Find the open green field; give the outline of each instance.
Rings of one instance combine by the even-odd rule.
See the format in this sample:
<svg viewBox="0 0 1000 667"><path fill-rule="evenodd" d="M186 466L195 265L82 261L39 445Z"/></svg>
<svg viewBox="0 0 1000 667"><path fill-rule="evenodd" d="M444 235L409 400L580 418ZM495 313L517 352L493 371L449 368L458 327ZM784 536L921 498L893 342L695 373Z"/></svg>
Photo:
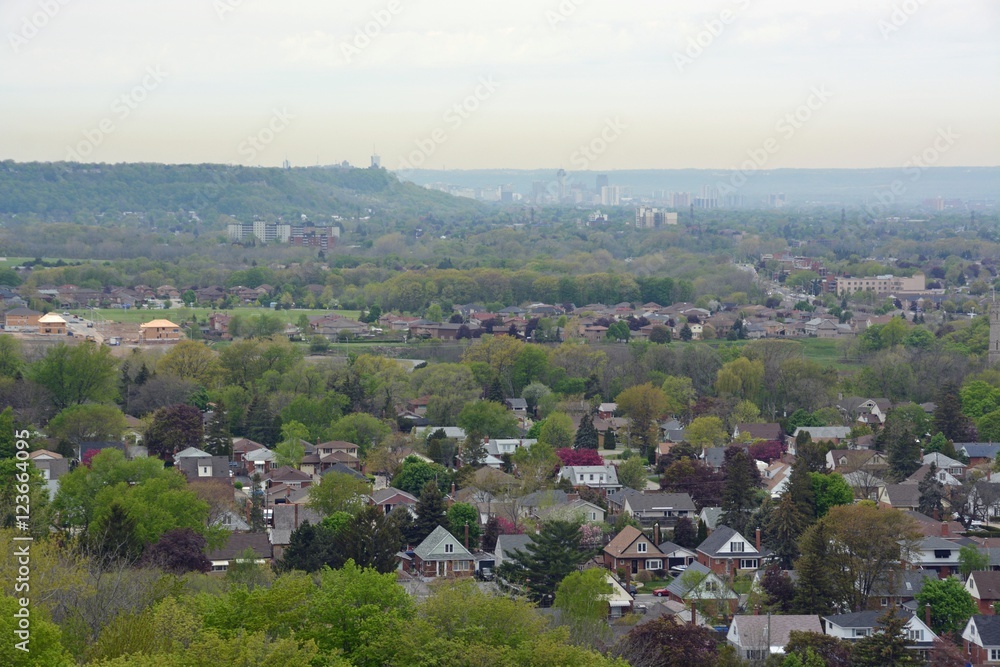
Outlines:
<svg viewBox="0 0 1000 667"><path fill-rule="evenodd" d="M336 310L310 310L306 309L278 310L256 307L242 307L223 311L209 308L196 308L181 307L165 309L73 309L66 311L90 320L94 313L111 322L130 323L142 323L161 318L168 319L172 321L189 320L194 316L203 321L213 312L224 312L231 315L257 315L263 313L274 315L287 322L294 323L303 314L309 317L333 313L355 320L359 317L360 311Z"/></svg>
<svg viewBox="0 0 1000 667"><path fill-rule="evenodd" d="M805 358L824 366L829 366L841 370L856 368L856 361L850 358L845 359L841 346L842 340L832 339L810 338L806 337L789 339L798 344ZM703 342L714 348L725 346L742 347L752 341L730 341L717 339L704 341ZM671 345L683 344L675 342Z"/></svg>

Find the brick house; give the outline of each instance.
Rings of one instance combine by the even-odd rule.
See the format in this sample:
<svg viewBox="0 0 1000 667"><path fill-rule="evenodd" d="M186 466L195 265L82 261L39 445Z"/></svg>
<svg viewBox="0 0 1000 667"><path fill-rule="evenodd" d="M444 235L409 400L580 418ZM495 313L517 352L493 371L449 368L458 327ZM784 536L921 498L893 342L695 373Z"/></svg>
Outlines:
<svg viewBox="0 0 1000 667"><path fill-rule="evenodd" d="M974 615L968 621L962 633L963 644L968 662L975 666L1000 664L1000 616L990 615Z"/></svg>
<svg viewBox="0 0 1000 667"><path fill-rule="evenodd" d="M970 573L965 585L966 589L976 602L980 614L989 615L994 614L993 603L1000 601L1000 571L978 571Z"/></svg>
<svg viewBox="0 0 1000 667"><path fill-rule="evenodd" d="M181 333L179 325L165 319L157 319L140 326L140 342L175 342L181 340Z"/></svg>
<svg viewBox="0 0 1000 667"><path fill-rule="evenodd" d="M605 567L612 571L616 571L620 568L625 568L627 579L644 570L664 570L664 561L662 553L653 541L646 537L644 533L633 526L626 526L603 550L604 563Z"/></svg>
<svg viewBox="0 0 1000 667"><path fill-rule="evenodd" d="M412 570L423 577L455 577L472 576L474 569L474 557L462 544L459 540L442 526L438 526L413 550Z"/></svg>
<svg viewBox="0 0 1000 667"><path fill-rule="evenodd" d="M768 556L769 552L762 550L760 542L760 530L756 532L755 541L751 542L734 529L721 524L697 548L698 562L720 576L732 576L739 570L758 570L761 566L761 561Z"/></svg>

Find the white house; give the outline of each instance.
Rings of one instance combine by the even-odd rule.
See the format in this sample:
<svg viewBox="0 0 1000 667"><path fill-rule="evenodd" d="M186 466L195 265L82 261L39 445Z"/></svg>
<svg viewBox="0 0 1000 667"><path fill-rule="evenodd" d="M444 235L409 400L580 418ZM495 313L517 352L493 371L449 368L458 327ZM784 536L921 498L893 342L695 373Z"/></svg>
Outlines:
<svg viewBox="0 0 1000 667"><path fill-rule="evenodd" d="M587 486L592 488L616 489L621 487L617 475L617 469L612 465L604 465L602 466L565 466L560 471L560 478L569 480L573 486Z"/></svg>
<svg viewBox="0 0 1000 667"><path fill-rule="evenodd" d="M727 635L727 641L735 647L740 658L746 660L760 661L765 660L772 654L783 654L791 631L804 631L822 633L819 615L768 615L735 615Z"/></svg>

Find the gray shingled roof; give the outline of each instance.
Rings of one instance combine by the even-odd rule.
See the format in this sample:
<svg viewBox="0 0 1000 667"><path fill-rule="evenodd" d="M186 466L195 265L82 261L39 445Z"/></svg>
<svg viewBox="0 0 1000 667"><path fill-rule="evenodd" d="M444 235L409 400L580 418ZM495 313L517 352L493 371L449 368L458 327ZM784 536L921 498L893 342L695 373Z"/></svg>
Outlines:
<svg viewBox="0 0 1000 667"><path fill-rule="evenodd" d="M627 498L630 507L635 511L647 511L658 509L686 510L692 512L696 511L695 504L688 493L671 493L655 492L653 493L642 493L631 495Z"/></svg>
<svg viewBox="0 0 1000 667"><path fill-rule="evenodd" d="M414 553L423 560L473 560L472 554L463 546L459 540L443 527L439 525L414 549ZM445 541L454 541L456 545L455 552L446 555L434 553L438 546Z"/></svg>
<svg viewBox="0 0 1000 667"><path fill-rule="evenodd" d="M983 647L1000 647L1000 616L992 615L975 615L970 618L975 624L980 642Z"/></svg>
<svg viewBox="0 0 1000 667"><path fill-rule="evenodd" d="M710 556L714 555L735 536L738 535L737 531L725 525L719 525L696 549Z"/></svg>
<svg viewBox="0 0 1000 667"><path fill-rule="evenodd" d="M831 622L842 628L872 628L879 627L877 621L885 612L885 610L868 610L866 611L856 612L824 616L823 619ZM913 614L906 610L896 607L895 614L897 618L908 620Z"/></svg>

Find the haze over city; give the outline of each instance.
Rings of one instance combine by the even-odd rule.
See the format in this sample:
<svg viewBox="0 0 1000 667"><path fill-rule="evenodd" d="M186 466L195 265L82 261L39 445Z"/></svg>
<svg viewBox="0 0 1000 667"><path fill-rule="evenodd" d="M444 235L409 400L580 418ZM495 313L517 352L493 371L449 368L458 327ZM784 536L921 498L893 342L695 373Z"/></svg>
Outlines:
<svg viewBox="0 0 1000 667"><path fill-rule="evenodd" d="M217 163L306 166L347 161L364 167L374 151L387 169L559 168L578 169L737 168L753 151L768 150L767 168L899 167L946 134L955 138L933 166L997 165L1000 55L1000 6L989 1L803 3L778 0L690 3L516 0L495 5L395 0L366 3L246 0L126 2L122 0L15 0L0 7L4 44L0 52L0 120L6 129L0 157L22 161Z"/></svg>

